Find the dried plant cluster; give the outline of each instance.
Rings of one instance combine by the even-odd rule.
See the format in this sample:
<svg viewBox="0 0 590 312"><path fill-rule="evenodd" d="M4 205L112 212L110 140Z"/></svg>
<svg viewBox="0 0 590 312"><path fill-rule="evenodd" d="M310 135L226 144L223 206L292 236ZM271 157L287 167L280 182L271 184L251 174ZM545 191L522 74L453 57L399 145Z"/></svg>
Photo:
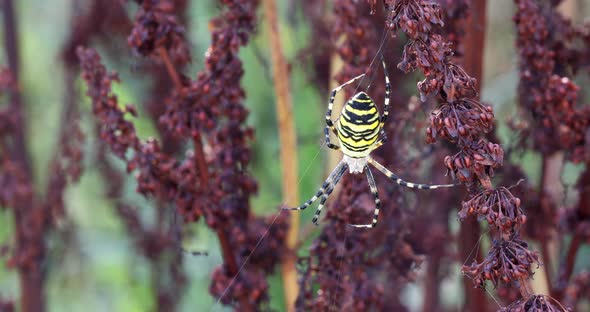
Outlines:
<svg viewBox="0 0 590 312"><path fill-rule="evenodd" d="M193 80L177 72L176 66L186 64L190 59L183 29L174 15L174 1L142 1L127 43L138 53L152 58L166 66L170 78L174 83L173 90L165 101L166 109L158 119L176 140L193 143L193 148L181 161L163 151L158 141L153 139L142 141L138 138L132 123L125 118L125 114L136 115L135 107L128 105L122 108L111 90L111 84L118 81L117 75L106 71L96 51L83 48L78 50L84 77L88 84L88 95L93 101L93 112L100 121L100 137L110 148L115 155L127 162L128 172L135 172L138 183L137 191L147 196L152 196L163 202L173 203L174 209L183 216L185 221L193 222L205 215L207 223L218 235L223 250L224 264L214 271L210 292L227 304L234 303L238 309L250 309L263 303L266 299L267 284L264 276L272 271L279 260L286 228L283 219L274 220L254 217L250 213L248 197L257 191L256 181L248 174L247 168L251 157L248 141L253 139L253 130L244 125L248 113L242 103L245 94L239 84L244 71L237 55L240 46L245 45L255 25L257 1L244 1L226 2L221 16L212 20L212 44L207 53L205 70ZM270 222L274 223L267 239L258 246L257 252L239 273L240 266L268 227ZM166 248L169 244L169 237L148 238L151 248ZM123 208L122 214L130 210Z"/></svg>
<svg viewBox="0 0 590 312"><path fill-rule="evenodd" d="M11 311L20 305L23 311L43 311L45 264L48 257L46 237L55 232L64 239L73 232L57 224L67 219L63 192L83 174L85 135L79 125L79 100L74 81L79 75L85 80L97 136L94 159L107 183L105 196L110 200L140 255L148 261L154 280L154 300L157 311L175 311L189 282L182 266L182 225L203 219L219 240L223 263L213 270L208 292L221 303L240 311L268 310L268 278L285 255L299 252L286 248L287 214L260 217L253 214L248 200L258 191L257 181L249 172L255 130L246 125L245 91L240 85L244 72L239 53L259 27L258 0L219 0L219 15L210 20L211 45L206 49L203 71L184 75L193 57L186 30L188 0L134 0L135 16L130 20L124 0L90 0L88 8L73 15L71 31L63 47L65 97L61 123L45 186L33 182L32 166L25 141L26 119L18 72L16 34L5 34L8 68L0 71L0 208L12 211L16 223L14 244L0 246L0 256L7 256L7 265L19 271L21 292L20 304L0 296L0 311ZM482 1L422 0L357 0L304 1L289 4L301 10L314 31L308 48L301 51L297 61L311 68L309 79L327 96L333 74L339 84L368 71L360 85L345 88L348 97L361 90L367 91L382 110L384 86L379 58L386 60L393 86L391 117L385 128L388 141L371 155L407 180L447 184L443 177L420 172L445 172L465 185L467 192L460 206L459 219L485 221L491 229L488 254L461 269L477 288L492 284L506 307L495 307L490 300L477 300L467 288L465 309L512 311L566 311L590 296L590 274L573 272L579 248L590 240L590 107L582 104L583 90L575 82L576 75L589 74L590 27L574 25L555 10L560 1L514 0L520 78L518 103L521 114L509 123L519 136L517 147L503 149L494 133L496 120L492 106L479 102L477 81L462 63L474 50L467 38L472 5ZM321 232L309 248L309 255L299 259L299 294L295 308L304 311L405 311L410 309L402 299L405 285L419 280L424 287L424 311L442 311L441 284L453 265L467 260L453 249L467 238L453 235L448 216L454 216L464 190L457 189L432 191L427 196L400 188L382 175L375 175L381 196L380 225L372 230L354 230L346 224L365 223L373 216L374 203L363 175L345 175L328 206ZM526 174L509 156L532 150L543 156L543 176L550 176L553 156L562 154L564 161L586 164L577 184L578 198L566 204L549 191L546 178L537 187L527 181L510 188ZM112 86L121 82L117 73L106 68L103 59L116 59L130 56L141 65L137 71L152 82L146 101L137 106L121 103ZM157 221L153 226L142 221L140 205L126 198L122 188L128 173L136 178L136 191L152 201ZM160 139L140 139L133 120L145 111L154 122ZM547 275L550 294L535 294L529 286L531 277L541 262ZM570 234L572 238L563 260L557 265L547 246ZM416 70L424 75L417 84L419 99L406 86ZM13 9L3 8L5 25L12 30L16 23ZM423 133L415 129L426 129L426 143L447 142L423 152L416 142L424 142ZM117 169L110 154L126 164L126 172ZM444 159L444 165L431 168L430 159ZM416 117L435 106L428 120ZM539 241L540 253L530 250L531 241ZM491 179L501 171L501 182L496 186ZM425 265L422 276L417 274L418 266ZM101 54L88 45L101 46Z"/></svg>
<svg viewBox="0 0 590 312"><path fill-rule="evenodd" d="M476 285L483 287L485 280L491 280L496 286L499 281L509 282L513 281L522 283L533 274L531 266L538 261L537 255L527 249L527 245L520 242L518 232L520 226L526 219L519 208L520 200L514 197L507 188L493 188L491 181L494 171L502 165L504 152L500 145L488 141L484 135L492 129L493 109L474 100L476 94L474 86L475 82L463 69L452 61L453 52L449 44L439 35L433 32L433 28L443 25L439 5L430 1L398 1L389 5L392 11L391 24L394 30L400 29L406 33L410 39L404 48L402 61L397 65L401 70L408 72L420 69L425 75L425 79L417 83L422 98L437 97L440 107L431 114L430 125L427 130L427 142L433 143L437 138L443 138L457 145L460 151L454 155L445 157L445 164L453 177L457 178L467 186L472 198L465 201L459 215L463 219L468 216L475 215L486 220L498 230L498 235L487 256L483 262L464 267L463 271L469 276L473 278Z"/></svg>
<svg viewBox="0 0 590 312"><path fill-rule="evenodd" d="M533 127L540 130L531 134L535 149L547 156L559 151L567 151L568 159L574 162L590 162L587 147L589 140L585 132L590 123L590 106L578 107L579 88L571 78L581 69L587 55L585 48L590 40L587 26L576 27L558 13L554 8L560 1L549 4L536 1L516 0L517 11L514 17L517 28L517 42L520 61L521 79L519 90L520 103Z"/></svg>
<svg viewBox="0 0 590 312"><path fill-rule="evenodd" d="M574 81L576 75L588 73L587 57L590 50L590 28L588 24L576 25L559 13L556 8L560 1L543 2L522 0L515 0L516 12L514 19L517 31L517 45L519 56L520 79L519 88L519 103L522 114L522 122L513 123L513 127L521 131L528 138L521 147L530 147L543 156L543 179L537 188L529 187L525 200L534 203L538 208L532 212L530 234L541 242L544 255L548 254L548 245L550 241L558 241L560 236L571 235L572 239L567 249L566 257L558 263L558 273L552 275L549 271L551 295L571 307L577 307L587 286L587 271L573 277L574 266L580 245L589 242L587 233L590 215L590 169L590 106L581 104L582 95L580 88ZM559 193L553 192L549 179L554 171L559 171L565 162L584 164L585 168L575 186L578 192L578 198L570 204L559 198ZM550 264L551 259L544 256L544 261Z"/></svg>
<svg viewBox="0 0 590 312"><path fill-rule="evenodd" d="M427 130L427 142L433 143L439 137L456 144L460 151L454 155L445 157L445 164L452 176L457 178L467 186L469 192L468 199L464 201L459 215L462 220L471 215L486 220L497 233L485 259L464 267L463 272L472 279L477 286L485 287L485 281L490 280L496 287L500 282L514 284L520 288L523 300L512 304L508 310L546 311L545 307L555 304L532 294L526 282L533 275L533 266L540 263L538 253L529 250L527 243L520 239L520 227L527 221L520 206L522 201L513 195L507 187L493 187L491 180L495 171L503 165L504 151L500 145L489 141L485 136L492 128L494 116L491 106L483 105L476 101L475 82L462 68L452 61L453 52L449 43L432 31L435 27L443 25L439 5L431 1L400 1L385 2L392 10L391 27L395 30L400 29L408 35L409 40L404 49L402 61L398 64L398 68L406 72L419 69L425 74L425 79L417 83L422 98L436 97L440 105L432 114L430 125Z"/></svg>

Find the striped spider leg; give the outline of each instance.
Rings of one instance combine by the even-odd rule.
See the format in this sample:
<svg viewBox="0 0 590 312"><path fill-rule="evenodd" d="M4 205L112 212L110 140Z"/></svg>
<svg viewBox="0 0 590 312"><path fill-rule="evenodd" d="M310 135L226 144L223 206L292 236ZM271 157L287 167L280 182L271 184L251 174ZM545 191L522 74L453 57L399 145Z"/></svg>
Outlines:
<svg viewBox="0 0 590 312"><path fill-rule="evenodd" d="M332 192L334 188L346 171L348 165L344 162L342 160L330 174L318 191L314 196L306 202L300 206L295 208L284 208L287 210L304 210L312 204L320 197L320 202L313 218L313 223L318 225L318 219L322 209L327 199Z"/></svg>

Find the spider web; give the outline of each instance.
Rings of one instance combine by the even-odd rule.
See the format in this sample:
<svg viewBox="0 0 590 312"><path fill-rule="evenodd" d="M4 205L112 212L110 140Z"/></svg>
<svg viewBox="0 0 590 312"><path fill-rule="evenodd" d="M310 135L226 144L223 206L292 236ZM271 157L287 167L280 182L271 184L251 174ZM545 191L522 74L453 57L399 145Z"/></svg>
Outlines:
<svg viewBox="0 0 590 312"><path fill-rule="evenodd" d="M263 234L257 242L254 247L242 262L236 274L232 278L219 297L210 309L211 312L216 308L232 286L254 253L268 234L280 215L284 210L280 208L275 214L271 222L267 227ZM388 43L390 28L386 28L388 29L383 33L378 50L369 65L366 72L370 72L374 65L378 57L382 57L383 47ZM298 188L302 181L306 176L312 165L318 157L320 152L326 145L325 141L324 141L313 158L308 164L304 172L299 179L297 186ZM373 70L370 76L371 76L368 83L367 89L369 89L376 75L377 70ZM361 78L357 84L353 94L359 90L367 75L366 75ZM341 256L341 262L343 260L344 253ZM339 269L338 276L340 277L341 273ZM340 269L343 268L341 264Z"/></svg>

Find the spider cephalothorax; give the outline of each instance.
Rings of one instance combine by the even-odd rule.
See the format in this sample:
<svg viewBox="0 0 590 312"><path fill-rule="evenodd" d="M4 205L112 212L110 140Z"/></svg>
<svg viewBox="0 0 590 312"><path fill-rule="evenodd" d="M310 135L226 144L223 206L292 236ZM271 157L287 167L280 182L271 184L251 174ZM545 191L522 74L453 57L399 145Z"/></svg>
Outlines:
<svg viewBox="0 0 590 312"><path fill-rule="evenodd" d="M386 87L383 115L380 115L374 102L365 92L359 92L344 105L336 126L332 120L332 110L336 93L346 86L363 77L363 74L352 79L332 91L326 116L325 140L328 147L334 149L343 151L343 158L331 173L316 194L309 200L299 207L287 209L294 210L303 210L320 198L320 202L312 221L317 225L318 218L328 197L348 168L351 174L366 173L369 185L375 200L375 210L373 219L371 224L352 224L356 227L371 228L376 226L380 207L380 202L374 178L368 164L372 165L378 170L400 185L412 188L425 189L432 189L455 186L455 184L435 185L418 184L405 181L370 157L370 153L384 143L386 138L383 128L384 124L388 117L391 88L385 62L383 62ZM338 137L339 145L331 144L329 134L330 130Z"/></svg>

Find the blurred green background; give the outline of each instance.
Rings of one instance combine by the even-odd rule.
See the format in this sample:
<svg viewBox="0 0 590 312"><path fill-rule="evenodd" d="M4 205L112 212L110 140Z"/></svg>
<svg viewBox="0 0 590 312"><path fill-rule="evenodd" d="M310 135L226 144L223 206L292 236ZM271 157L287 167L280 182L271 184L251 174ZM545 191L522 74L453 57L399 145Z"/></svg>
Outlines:
<svg viewBox="0 0 590 312"><path fill-rule="evenodd" d="M104 181L94 165L94 137L88 100L84 97L81 107L83 126L87 134L85 170L80 182L67 190L67 214L75 233L66 240L58 236L49 238L47 296L49 311L150 311L154 305L149 265L143 257L135 252L134 246L109 201L105 199ZM69 30L74 1L62 0L43 1L22 0L17 2L21 56L21 85L27 108L28 146L33 158L36 185L42 186L46 184L48 164L56 146L59 118L64 100L63 72L59 54ZM269 65L270 58L265 27L261 24L250 45L240 51L245 70L243 85L247 95L246 105L251 112L248 122L256 131L256 140L252 144L254 158L251 170L259 183L259 194L250 201L256 214L275 214L281 202L281 179L278 158L279 148L272 81ZM309 69L300 64L296 54L315 43L310 41L310 27L303 13L297 11L295 24L287 23L288 0L279 2L281 35L285 53L292 66L291 86L299 145L298 150L301 200L311 195L321 183L325 170L326 150L321 149L324 113L327 94L321 94L305 75ZM488 1L488 31L486 40L483 91L483 100L494 104L500 124L500 134L505 143L510 136L505 126L505 116L513 114L518 78L512 18L514 9L511 1ZM183 265L189 277L189 285L180 307L182 311L206 311L215 302L208 292L211 270L222 262L216 237L201 222L190 226L195 233L183 242L185 249L206 250L210 256L184 256ZM193 78L203 66L203 57L211 39L207 26L209 19L219 13L219 7L212 1L191 1L187 28L192 46L193 64L183 72ZM134 60L107 60L107 67L119 70L123 82L114 88L122 103L143 104L149 83L134 73ZM155 215L152 203L135 193L135 180L129 177L124 192L125 199L138 205L145 223L153 224ZM17 274L1 265L0 270L0 293L6 297L19 298ZM271 307L283 311L282 285L279 274L271 277ZM5 210L0 210L0 242L11 241L13 229L12 216ZM157 136L153 123L141 112L135 123L141 137ZM539 178L539 157L533 153L520 160L533 181ZM406 303L415 310L421 307L420 284L408 285ZM579 168L568 165L564 176L567 183L574 184ZM459 267L446 283L453 287L461 287ZM309 224L312 213L301 213L303 227ZM7 64L3 52L0 56L0 64ZM130 5L130 17L136 7ZM301 248L300 253L305 254L308 248Z"/></svg>

